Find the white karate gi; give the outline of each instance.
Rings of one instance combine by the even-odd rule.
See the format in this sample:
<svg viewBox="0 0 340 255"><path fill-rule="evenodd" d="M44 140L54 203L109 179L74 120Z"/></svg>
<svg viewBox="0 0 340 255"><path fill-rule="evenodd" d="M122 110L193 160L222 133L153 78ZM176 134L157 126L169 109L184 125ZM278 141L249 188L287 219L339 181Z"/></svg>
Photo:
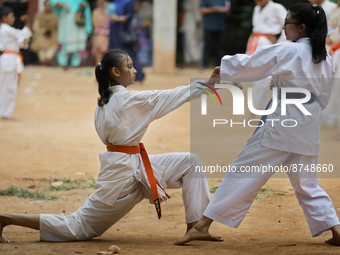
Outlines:
<svg viewBox="0 0 340 255"><path fill-rule="evenodd" d="M287 10L281 4L275 3L270 0L262 10L260 6L255 6L253 14L252 22L253 26L253 33L268 34L276 35L282 32L282 28L287 12ZM257 81L251 83L253 90L253 104L256 109L260 110L264 110L267 104L271 97L270 94L269 87L271 79L268 76L267 78ZM259 36L257 46L272 45L272 42L265 36ZM285 41L285 37L283 33L282 33L278 40L278 42ZM249 39L248 45L250 41Z"/></svg>
<svg viewBox="0 0 340 255"><path fill-rule="evenodd" d="M198 63L201 59L202 52L200 48L200 43L202 40L202 28L197 26L202 20L202 16L199 9L200 0L184 0L183 3L183 8L185 12L183 24L180 30L183 34L183 47L184 59L186 63L194 62Z"/></svg>
<svg viewBox="0 0 340 255"><path fill-rule="evenodd" d="M153 204L152 193L149 187L145 170L140 154L128 154L108 151L100 154L101 166L94 193L88 198L83 206L71 215L63 215L41 214L40 221L40 240L45 241L66 241L85 240L101 235L143 199L148 198ZM122 86L118 85L111 88L113 93L108 103L102 107L97 106L95 114L95 126L98 134L104 144L110 143L123 146L135 146L139 144L149 125L152 121L161 117L174 110L190 100L190 88L194 88L192 92L192 98L196 98L203 92L195 87L202 87L195 82L188 86L182 86L171 90L135 91L129 91ZM210 196L207 182L203 172L199 177L194 171L195 166L201 164L196 155L187 153L170 153L157 155L148 155L156 178L163 188L182 188L183 199L185 210L186 222L191 223L199 220L210 200ZM149 220L157 220L156 210Z"/></svg>
<svg viewBox="0 0 340 255"><path fill-rule="evenodd" d="M278 124L273 128L268 120L250 139L237 158L231 165L240 170L242 166L281 166L289 166L293 164L317 164L320 138L321 111L327 104L333 84L334 73L331 59L328 55L326 60L314 65L312 59L312 51L308 38L302 38L295 43L287 42L260 48L251 56L241 54L223 57L221 65L221 78L232 81L240 81L257 80L272 75L275 87L303 87L316 95L315 102L303 105L312 115L306 116L294 105L287 105L287 116L281 116L280 99L276 111L272 114L268 115L268 119L296 119L299 124L294 128L285 128ZM232 227L238 227L243 219L260 189L274 173L227 173L203 215L207 217ZM312 236L316 236L338 224L339 220L329 197L325 191L318 186L318 179L315 173L303 173L297 172L288 174L298 200L305 214Z"/></svg>
<svg viewBox="0 0 340 255"><path fill-rule="evenodd" d="M8 118L12 116L15 106L17 86L18 84L18 74L23 71L23 65L19 56L15 54L9 53L0 55L0 116ZM30 38L32 34L29 28L25 27L21 30L14 28L4 23L0 25L0 51L8 50L12 51L19 52L20 48L24 48L28 46L28 44L24 44L24 40Z"/></svg>

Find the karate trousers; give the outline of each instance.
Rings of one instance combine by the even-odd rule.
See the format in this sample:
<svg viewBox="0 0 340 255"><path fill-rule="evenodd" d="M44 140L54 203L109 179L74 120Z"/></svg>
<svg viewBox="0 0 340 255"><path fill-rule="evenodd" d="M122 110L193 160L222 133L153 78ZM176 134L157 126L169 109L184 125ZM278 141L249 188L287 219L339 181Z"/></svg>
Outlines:
<svg viewBox="0 0 340 255"><path fill-rule="evenodd" d="M268 172L264 173L260 172L237 172L247 166L289 166L292 164L303 164L305 165L318 164L318 156L310 156L298 154L272 149L261 145L261 139L264 131L261 127L248 142L231 166L236 168L235 173L229 171L222 181L204 213L205 216L215 221L222 223L231 227L237 228L247 213L256 196L262 187L274 173ZM331 201L328 195L322 188L318 186L318 179L316 173L292 173L287 173L299 203L303 210L313 237L317 236L334 226L340 224L338 217Z"/></svg>
<svg viewBox="0 0 340 255"><path fill-rule="evenodd" d="M15 108L17 92L18 83L18 79L19 77L17 72L0 72L0 116L7 118L13 117L12 116Z"/></svg>
<svg viewBox="0 0 340 255"><path fill-rule="evenodd" d="M114 224L131 210L137 204L142 200L147 197L148 192L143 184L138 181L138 173L132 176L117 199L113 206L109 206L97 200L93 197L89 196L84 205L71 215L40 214L40 241L70 241L87 240L101 235ZM204 211L210 201L210 195L208 185L204 173L199 176L194 171L195 165L202 166L196 155L187 153L167 153L169 154L149 155L150 161L165 167L162 179L167 186L163 188L182 188L182 196L185 209L186 223L191 223L197 221L201 218ZM145 219L146 221L153 220L158 221L155 210L153 217ZM170 198L169 203L172 203Z"/></svg>

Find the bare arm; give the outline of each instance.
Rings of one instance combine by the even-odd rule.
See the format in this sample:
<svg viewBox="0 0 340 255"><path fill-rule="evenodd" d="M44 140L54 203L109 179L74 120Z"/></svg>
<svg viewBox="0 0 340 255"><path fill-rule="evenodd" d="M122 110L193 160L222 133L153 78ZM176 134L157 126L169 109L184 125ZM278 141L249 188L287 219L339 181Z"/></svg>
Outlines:
<svg viewBox="0 0 340 255"><path fill-rule="evenodd" d="M219 10L218 6L213 6L215 7L201 7L200 10L201 14L206 15L206 14L210 14L219 12Z"/></svg>
<svg viewBox="0 0 340 255"><path fill-rule="evenodd" d="M123 23L127 21L127 17L123 15L121 16L119 16L115 14L110 17L112 21L118 22L122 22Z"/></svg>
<svg viewBox="0 0 340 255"><path fill-rule="evenodd" d="M30 29L31 29L30 18L28 15L22 15L20 18L21 21L25 23L25 26L29 28Z"/></svg>
<svg viewBox="0 0 340 255"><path fill-rule="evenodd" d="M63 3L58 2L54 5L57 7L62 7L63 8L68 12L70 8L69 7L68 5Z"/></svg>

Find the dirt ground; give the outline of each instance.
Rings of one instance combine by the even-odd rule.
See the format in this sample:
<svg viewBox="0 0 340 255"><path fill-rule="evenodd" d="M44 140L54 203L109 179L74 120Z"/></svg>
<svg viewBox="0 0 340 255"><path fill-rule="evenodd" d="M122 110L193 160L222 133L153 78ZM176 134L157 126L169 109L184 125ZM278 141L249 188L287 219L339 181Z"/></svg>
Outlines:
<svg viewBox="0 0 340 255"><path fill-rule="evenodd" d="M93 72L94 68L69 69L36 67L28 66L24 72L24 78L19 87L16 107L14 115L18 122L8 122L0 121L0 189L5 189L13 185L20 187L29 187L30 191L40 191L49 195L57 195L59 199L42 203L27 203L34 200L15 197L0 196L0 211L15 213L39 213L70 214L78 209L92 192L93 188L64 191L49 191L49 183L55 179L65 178L88 180L90 175L96 179L99 169L98 154L106 149L98 137L94 128L93 116L98 94ZM340 254L340 248L325 244L324 240L332 237L329 232L315 238L311 237L303 212L298 203L288 179L272 178L264 187L270 190L269 194L259 194L260 199L254 201L247 216L237 230L218 223L212 223L211 233L223 237L225 241L219 243L196 241L184 246L176 246L172 243L185 234L184 213L180 190L170 190L171 199L168 204L163 204L163 216L161 220L157 220L154 207L145 200L136 206L131 212L99 238L83 242L61 243L39 242L39 231L12 226L4 228L4 237L15 242L10 244L0 244L0 254L46 255L51 254L94 254L98 251L104 251L113 243L121 248L121 254L174 254L179 255L198 254ZM152 124L143 140L149 154L184 151L190 151L190 105L186 104L179 109ZM147 79L143 85L138 84L130 88L135 90L158 89L166 89L188 84L191 77L208 77L210 72L191 69L178 69L175 75L165 76L153 74L151 69L146 69ZM340 142L332 139L339 131L335 129L322 129L321 141L320 162L340 165ZM320 186L328 192L339 215L340 215L340 183L338 178L320 179ZM240 151L253 130L248 130L242 141L234 130L230 134L230 143L235 144L226 157L226 162L231 163ZM208 179L211 188L217 187L221 179ZM75 175L78 171L88 175Z"/></svg>

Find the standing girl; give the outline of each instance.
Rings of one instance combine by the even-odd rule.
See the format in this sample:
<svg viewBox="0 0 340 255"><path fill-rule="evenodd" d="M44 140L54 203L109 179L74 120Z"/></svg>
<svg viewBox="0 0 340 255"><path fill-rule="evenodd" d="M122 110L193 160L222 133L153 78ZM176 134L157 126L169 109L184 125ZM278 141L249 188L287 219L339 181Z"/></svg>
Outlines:
<svg viewBox="0 0 340 255"><path fill-rule="evenodd" d="M109 27L109 19L106 13L105 7L106 1L104 0L97 0L97 4L95 9L92 12L93 35L92 36L92 53L96 60L96 63L100 62L103 57L104 53L108 50L109 36L110 32Z"/></svg>
<svg viewBox="0 0 340 255"><path fill-rule="evenodd" d="M92 31L91 10L89 4L87 0L50 0L51 7L58 19L58 42L61 48L58 54L58 61L59 65L67 69L70 63L71 67L76 67L80 65L81 61L81 57L80 52L85 50L86 46L87 38L91 35Z"/></svg>
<svg viewBox="0 0 340 255"><path fill-rule="evenodd" d="M297 198L303 210L313 238L328 230L332 230L333 238L325 242L336 245L340 245L340 229L338 216L327 193L319 186L316 171L320 141L321 111L327 105L332 89L334 78L334 72L331 57L326 53L325 44L327 32L327 25L325 13L321 7L307 4L298 4L291 6L287 14L283 28L287 39L293 41L260 48L251 56L241 54L223 57L221 64L221 78L236 81L248 81L259 80L271 74L275 87L282 88L288 87L297 88L305 88L312 93L311 99L303 105L311 115L304 115L296 106L291 104L287 105L287 115L282 116L280 103L277 108L268 118L277 120L292 119L297 120L298 124L295 128L288 128L278 125L272 128L272 122L267 121L264 125L255 132L232 165L238 170L234 173L227 173L209 205L197 225L175 244L181 244L207 236L210 225L214 220L232 227L237 228L247 213L253 201L260 189L274 173L272 172L259 172L243 173L241 168L256 166L261 167L282 166L292 170L296 166L303 165L303 170L288 172L289 177ZM288 93L287 98L301 98L299 93ZM314 171L304 173L305 169L312 169L314 166Z"/></svg>
<svg viewBox="0 0 340 255"><path fill-rule="evenodd" d="M23 58L20 52L20 48L27 48L28 46L29 39L32 35L30 28L30 18L26 15L21 16L21 20L26 24L22 30L13 28L12 26L15 21L14 13L10 7L3 6L0 10L0 18L1 22L0 29L0 51L2 51L2 55L0 57L0 115L3 120L16 120L12 117L15 106L17 87L18 86L19 76L23 70Z"/></svg>
<svg viewBox="0 0 340 255"><path fill-rule="evenodd" d="M162 117L192 99L200 96L201 90L196 88L202 86L194 82L188 86L183 86L168 90L138 91L128 91L127 87L135 82L136 72L130 57L123 50L112 50L105 54L101 62L96 67L95 73L99 86L99 92L100 96L95 113L95 124L96 130L103 143L107 146L108 151L100 154L101 167L94 192L86 201L84 205L71 215L55 215L49 214L27 215L0 213L0 242L7 242L2 236L2 229L9 225L16 225L40 230L40 241L67 241L86 240L101 235L126 214L138 203L146 197L155 204L158 216L161 217L160 204L160 199L166 200L169 198L163 189L168 188L182 188L182 193L185 210L185 216L188 230L192 228L198 221L210 200L210 196L207 182L204 173L195 173L195 166L202 166L196 155L188 153L172 153L147 156L144 146L140 142L151 122ZM219 68L215 68L211 78L219 78ZM208 235L207 239L218 241L222 239Z"/></svg>

